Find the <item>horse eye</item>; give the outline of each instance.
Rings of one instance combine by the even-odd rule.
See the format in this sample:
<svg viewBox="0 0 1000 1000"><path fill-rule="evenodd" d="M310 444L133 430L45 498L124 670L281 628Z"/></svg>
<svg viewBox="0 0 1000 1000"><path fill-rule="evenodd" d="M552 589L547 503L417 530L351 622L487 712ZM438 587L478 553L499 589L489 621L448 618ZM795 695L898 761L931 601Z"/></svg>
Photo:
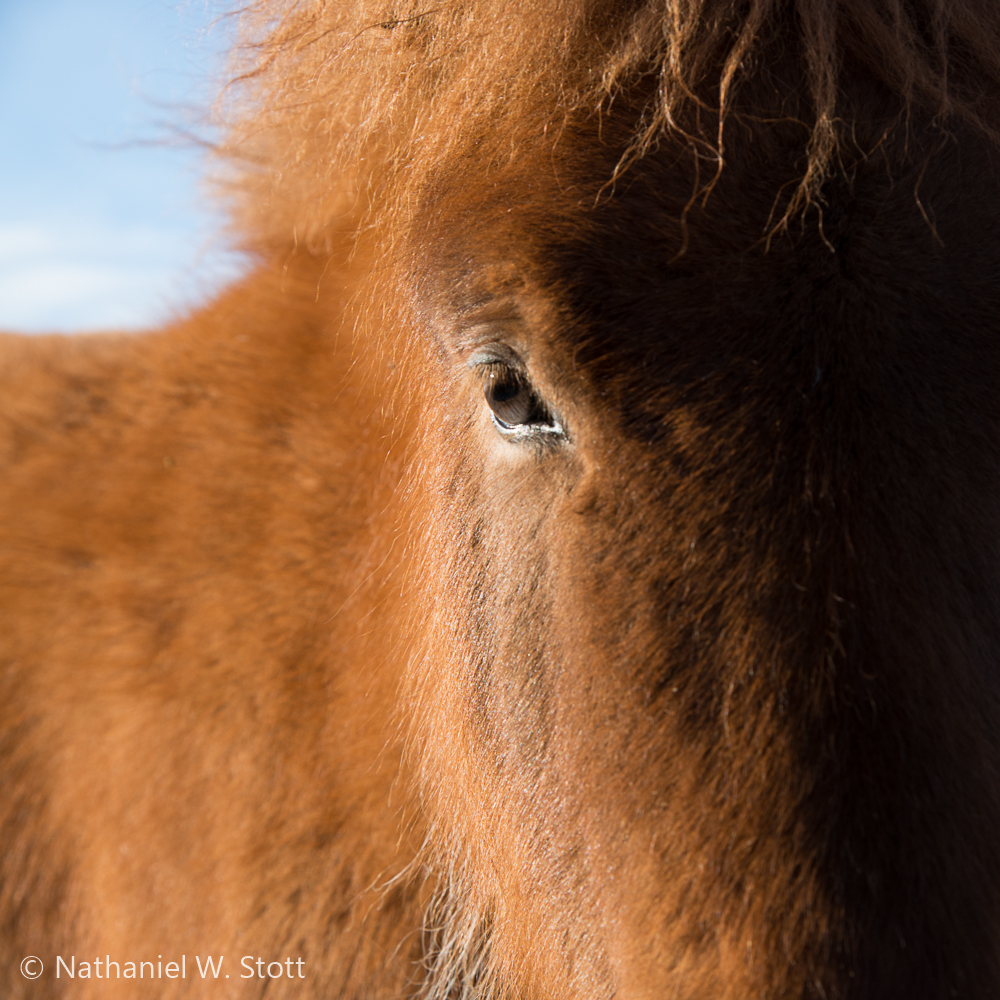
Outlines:
<svg viewBox="0 0 1000 1000"><path fill-rule="evenodd" d="M562 434L562 429L522 373L507 364L495 362L484 366L484 395L492 411L495 424L503 433L512 431Z"/></svg>

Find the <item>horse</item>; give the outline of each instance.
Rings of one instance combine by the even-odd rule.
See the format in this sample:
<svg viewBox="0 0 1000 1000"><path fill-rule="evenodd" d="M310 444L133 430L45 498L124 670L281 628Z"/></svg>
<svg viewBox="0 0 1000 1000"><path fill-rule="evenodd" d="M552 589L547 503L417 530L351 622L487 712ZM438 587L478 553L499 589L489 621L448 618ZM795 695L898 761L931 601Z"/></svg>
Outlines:
<svg viewBox="0 0 1000 1000"><path fill-rule="evenodd" d="M0 685L0 937L7 998L277 997L451 1000L935 1000L1000 996L1000 403L1000 9L978 0L250 0L221 99L213 175L252 270L208 305L149 333L1 340Z"/></svg>

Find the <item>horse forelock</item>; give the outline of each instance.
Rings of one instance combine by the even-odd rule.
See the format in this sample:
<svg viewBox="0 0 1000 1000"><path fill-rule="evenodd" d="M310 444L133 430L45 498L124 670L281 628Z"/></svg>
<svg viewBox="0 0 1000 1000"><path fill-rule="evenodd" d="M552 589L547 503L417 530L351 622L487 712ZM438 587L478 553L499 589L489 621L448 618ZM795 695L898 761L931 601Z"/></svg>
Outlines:
<svg viewBox="0 0 1000 1000"><path fill-rule="evenodd" d="M901 123L914 105L939 116L963 118L993 134L997 114L981 97L1000 77L1000 9L974 0L657 0L610 5L591 0L516 3L463 0L337 3L288 0L279 11L271 0L258 0L242 10L243 40L226 97L228 185L237 206L238 224L252 245L296 242L322 252L333 230L357 224L358 214L382 218L392 233L412 214L430 178L472 154L485 172L543 144L556 145L568 121L577 115L614 115L617 101L637 88L643 94L615 175L643 156L664 137L676 137L721 169L725 159L722 124L739 106L741 87L755 79L766 79L775 95L774 113L802 119L802 169L789 211L802 207L818 194L852 125L852 109L843 105L843 74L863 69L899 98L892 119ZM768 79L774 57L779 54L797 66L796 79ZM788 89L801 90L803 100L788 104Z"/></svg>

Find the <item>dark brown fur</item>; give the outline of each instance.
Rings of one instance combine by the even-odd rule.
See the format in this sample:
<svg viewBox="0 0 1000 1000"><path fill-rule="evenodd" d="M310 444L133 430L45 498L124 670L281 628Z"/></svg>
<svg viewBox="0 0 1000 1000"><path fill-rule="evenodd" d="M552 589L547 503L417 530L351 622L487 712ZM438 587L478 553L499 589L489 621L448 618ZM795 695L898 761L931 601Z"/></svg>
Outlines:
<svg viewBox="0 0 1000 1000"><path fill-rule="evenodd" d="M243 996L739 1000L930 1000L1000 996L1000 567L999 212L996 135L1000 17L989 3L699 2L656 4L263 5L246 13L247 39L228 99L227 186L239 234L260 262L250 278L190 319L148 336L4 341L0 360L2 765L0 922L6 997ZM495 369L519 370L566 434L507 439L492 424L483 385ZM54 980L56 953L127 961L188 954L188 980ZM305 958L307 979L239 979L241 955ZM194 978L190 956L225 953L229 981ZM45 958L44 978L25 981L17 964L28 953Z"/></svg>

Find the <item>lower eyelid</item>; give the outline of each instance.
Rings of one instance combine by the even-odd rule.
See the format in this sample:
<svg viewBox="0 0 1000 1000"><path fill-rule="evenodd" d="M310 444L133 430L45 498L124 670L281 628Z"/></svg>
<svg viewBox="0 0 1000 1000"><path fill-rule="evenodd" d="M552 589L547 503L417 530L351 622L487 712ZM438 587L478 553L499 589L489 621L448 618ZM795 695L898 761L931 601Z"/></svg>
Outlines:
<svg viewBox="0 0 1000 1000"><path fill-rule="evenodd" d="M543 424L536 424L510 425L503 422L491 411L491 419L498 431L505 437L510 438L556 436L566 438L566 433L561 424L553 417L551 423Z"/></svg>

